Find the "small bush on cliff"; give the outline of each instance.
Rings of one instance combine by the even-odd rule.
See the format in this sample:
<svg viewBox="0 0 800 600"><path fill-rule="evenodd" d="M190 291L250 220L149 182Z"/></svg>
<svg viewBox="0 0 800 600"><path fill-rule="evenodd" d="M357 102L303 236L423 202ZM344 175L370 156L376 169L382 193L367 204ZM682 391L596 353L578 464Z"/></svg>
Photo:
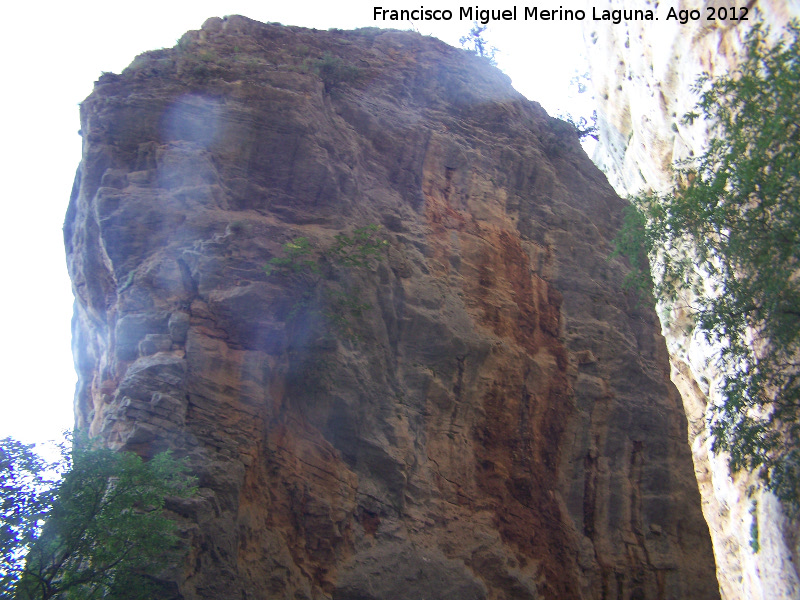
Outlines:
<svg viewBox="0 0 800 600"><path fill-rule="evenodd" d="M192 478L187 476L185 463L165 453L146 461L129 452L116 452L86 441L75 442L70 452L66 443L62 446L65 474L61 482L44 476L53 465L45 464L29 446L6 438L0 442L0 482L3 492L2 508L0 586L3 597L24 600L111 598L129 600L150 598L156 585L153 577L170 557L177 540L174 534L175 523L163 515L165 496L187 497L194 491Z"/></svg>
<svg viewBox="0 0 800 600"><path fill-rule="evenodd" d="M350 339L356 339L354 324L371 306L361 300L358 288L342 280L338 288L323 284L323 266L327 267L329 277L335 269L364 269L381 260L388 242L380 237L380 225L373 224L354 229L352 234L340 233L335 236L333 246L323 251L315 252L308 238L298 237L284 244L282 256L272 257L264 268L268 277L279 276L288 279L294 284L295 302L289 314L289 320L311 308L316 298L322 305L321 313L338 333Z"/></svg>
<svg viewBox="0 0 800 600"><path fill-rule="evenodd" d="M635 198L618 241L618 251L629 256L648 286L645 255L652 266L655 297L672 302L689 300L697 328L721 348L719 369L725 374L721 390L725 401L714 407L710 423L714 451L729 453L731 470L757 470L766 486L795 511L800 509L800 278L800 30L795 22L784 40L770 44L765 30L755 25L746 39L747 56L735 73L715 79L702 77L696 86L701 95L697 113L686 114L687 123L701 117L707 120L711 137L707 151L699 158L676 166L674 191L666 194L644 194Z"/></svg>
<svg viewBox="0 0 800 600"><path fill-rule="evenodd" d="M592 137L595 141L599 141L599 129L597 123L597 111L594 109L589 117L583 116L575 117L568 112L559 112L556 117L567 122L574 127L576 134L581 141L588 137ZM570 89L575 91L570 93L570 97L573 98L585 94L589 91L591 84L591 78L588 70L583 72L576 69L574 76L570 80Z"/></svg>
<svg viewBox="0 0 800 600"><path fill-rule="evenodd" d="M459 42L464 49L469 51L482 58L485 58L491 65L496 66L496 61L495 57L498 49L489 44L484 37L484 34L487 29L487 25L482 25L475 20L472 27L468 33L460 38Z"/></svg>
<svg viewBox="0 0 800 600"><path fill-rule="evenodd" d="M356 228L350 236L341 232L335 236L335 242L328 252L336 264L348 267L366 268L375 260L379 260L382 252L388 245L387 241L378 237L380 226L375 223L364 227Z"/></svg>
<svg viewBox="0 0 800 600"><path fill-rule="evenodd" d="M597 114L594 110L589 119L582 116L577 119L568 113L564 114L559 114L558 118L567 122L575 128L576 134L580 140L590 137L599 142L599 130L597 124Z"/></svg>
<svg viewBox="0 0 800 600"><path fill-rule="evenodd" d="M304 237L294 238L282 246L282 255L270 259L264 269L268 277L275 275L318 276L321 272L321 263L326 262L336 266L352 268L366 268L375 260L380 260L382 251L388 246L388 242L379 237L380 227L377 223L354 229L351 235L341 233L334 235L334 244L325 251L315 253L308 238Z"/></svg>
<svg viewBox="0 0 800 600"><path fill-rule="evenodd" d="M316 261L311 259L312 249L308 238L300 237L283 244L283 256L271 258L268 262L264 269L268 277L277 274L285 275L306 273L311 274L315 274L319 273L319 267Z"/></svg>
<svg viewBox="0 0 800 600"><path fill-rule="evenodd" d="M310 69L322 79L325 85L325 91L330 92L340 84L355 81L362 75L362 70L355 66L348 64L341 58L333 55L329 52L325 52L321 58L311 63Z"/></svg>

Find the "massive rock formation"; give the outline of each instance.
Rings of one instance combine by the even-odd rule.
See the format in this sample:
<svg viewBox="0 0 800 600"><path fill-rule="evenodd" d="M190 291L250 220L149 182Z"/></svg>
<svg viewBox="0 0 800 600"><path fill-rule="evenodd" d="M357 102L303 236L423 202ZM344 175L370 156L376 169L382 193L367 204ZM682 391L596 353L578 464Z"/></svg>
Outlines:
<svg viewBox="0 0 800 600"><path fill-rule="evenodd" d="M231 18L210 20L171 49L142 54L122 75L104 74L81 109L84 150L64 229L75 299L74 344L79 380L75 403L77 423L112 445L148 455L168 447L190 458L201 488L192 501L170 503L186 542L187 557L162 575L174 585L165 592L179 598L488 599L719 598L712 551L691 463L681 399L668 377L667 353L655 313L621 291L626 265L608 258L623 204L581 149L573 130L515 92L504 75L479 58L417 34L376 30L318 32ZM367 266L346 269L328 254L337 234L378 223L387 245ZM300 237L309 242L296 265L268 276L262 267Z"/></svg>
<svg viewBox="0 0 800 600"><path fill-rule="evenodd" d="M631 21L618 24L586 21L584 30L591 77L598 106L600 140L594 157L621 195L633 194L646 189L663 191L672 186L671 164L704 153L708 135L702 120L688 126L681 117L694 108L699 97L690 89L703 71L715 76L734 71L743 53L743 41L750 24L760 18L777 35L792 16L799 17L798 4L776 0L709 2L694 0L681 3L680 10L698 9L701 18L682 24L676 21L664 22L669 5L646 3L657 11L659 22ZM711 529L722 595L728 600L790 600L800 597L800 539L796 523L788 523L777 500L770 494L747 492L757 478L743 474L731 479L726 458L712 454L705 420L709 405L718 399L721 375L715 365L716 350L693 327L685 311L665 309L660 312L672 363L672 379L681 391L690 425L690 436L706 519ZM748 21L708 20L709 8L735 8L737 17L747 8ZM751 542L756 525L760 549L754 553Z"/></svg>

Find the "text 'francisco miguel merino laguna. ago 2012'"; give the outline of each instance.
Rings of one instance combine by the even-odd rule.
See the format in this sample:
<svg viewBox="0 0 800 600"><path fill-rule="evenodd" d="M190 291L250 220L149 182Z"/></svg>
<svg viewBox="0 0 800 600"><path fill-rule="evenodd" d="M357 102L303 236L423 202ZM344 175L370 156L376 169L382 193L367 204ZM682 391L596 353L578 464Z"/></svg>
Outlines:
<svg viewBox="0 0 800 600"><path fill-rule="evenodd" d="M458 20L475 21L485 25L493 21L516 21L520 15L524 21L582 21L587 19L587 11L580 9L540 9L536 6L527 6L518 11L518 6L504 9L482 9L478 6L460 7L456 10L420 7L416 9L395 9L376 6L373 10L373 21L449 21L457 16ZM673 7L664 7L665 20L675 20L683 24L703 18L710 21L722 20L735 21L748 21L748 7L730 8L717 8L712 6L705 9L708 13L704 15L700 10L677 10ZM593 21L610 21L616 24L629 21L652 21L658 19L653 9L599 9L592 7L590 14Z"/></svg>

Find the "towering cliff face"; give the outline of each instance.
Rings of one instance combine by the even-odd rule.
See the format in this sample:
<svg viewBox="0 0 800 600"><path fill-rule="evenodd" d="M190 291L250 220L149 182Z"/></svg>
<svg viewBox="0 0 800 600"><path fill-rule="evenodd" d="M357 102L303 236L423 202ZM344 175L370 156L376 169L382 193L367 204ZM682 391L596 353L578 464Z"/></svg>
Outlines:
<svg viewBox="0 0 800 600"><path fill-rule="evenodd" d="M64 229L76 301L73 342L80 376L75 405L78 424L115 446L149 454L168 447L189 458L200 479L200 494L189 502L171 504L189 550L184 562L164 574L175 598L359 599L718 598L712 551L692 467L680 397L668 378L667 354L656 316L620 290L626 266L607 259L623 204L580 148L573 131L515 92L502 74L476 57L416 34L376 30L317 32L232 18L208 20L201 31L187 34L176 48L143 54L121 75L104 75L82 107L84 150ZM339 233L378 223L388 246L366 267L345 270L323 254ZM296 238L305 238L317 270L267 276L263 266Z"/></svg>
<svg viewBox="0 0 800 600"><path fill-rule="evenodd" d="M703 154L709 137L701 121L691 126L682 123L682 116L694 108L699 97L690 89L702 72L717 76L734 71L744 51L743 41L750 24L761 18L776 35L792 17L800 17L800 9L796 3L769 0L724 2L706 2L691 0L675 8L700 11L701 18L682 24L676 21L664 22L665 8L649 3L658 13L660 22L632 21L616 25L586 22L585 34L592 81L598 105L600 136L595 159L621 194L633 194L646 189L664 191L672 186L671 165L680 160ZM797 567L800 556L800 540L796 524L787 521L776 499L770 494L747 492L757 479L742 473L731 479L726 458L712 454L705 420L709 407L720 400L718 387L722 375L715 366L717 351L694 329L684 311L664 309L660 312L672 363L672 378L681 392L690 425L690 436L706 519L710 525L722 594L725 599L792 599L800 597L800 578ZM748 16L748 22L727 20L708 21L709 8L735 8L737 16ZM754 553L751 543L755 524L758 530L759 551Z"/></svg>

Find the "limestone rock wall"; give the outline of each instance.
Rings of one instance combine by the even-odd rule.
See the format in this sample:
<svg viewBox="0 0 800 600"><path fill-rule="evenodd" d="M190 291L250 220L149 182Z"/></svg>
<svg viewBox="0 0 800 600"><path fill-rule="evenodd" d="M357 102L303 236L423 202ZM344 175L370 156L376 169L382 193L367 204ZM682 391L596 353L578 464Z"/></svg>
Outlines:
<svg viewBox="0 0 800 600"><path fill-rule="evenodd" d="M233 18L210 20L171 49L144 54L120 75L105 74L81 108L84 150L65 224L68 263L75 291L74 347L79 378L75 401L77 423L114 446L149 454L168 447L189 458L200 480L198 497L169 505L181 525L188 555L165 572L167 598L401 599L719 598L711 546L692 466L680 396L669 379L667 352L655 314L621 291L626 265L607 260L623 204L581 149L572 130L514 91L504 75L472 55L416 34L375 30L318 32ZM383 260L356 270L343 270L320 255L338 233L377 223L388 243ZM318 295L297 295L298 278L266 275L262 267L296 237L307 237L320 268ZM356 319L334 320L335 299L358 287L357 302L368 305Z"/></svg>
<svg viewBox="0 0 800 600"><path fill-rule="evenodd" d="M749 24L760 18L776 33L792 18L800 16L800 6L795 2L771 1L729 2L688 0L675 5L675 9L700 9L702 19L684 24L665 20L667 7L656 2L644 3L659 15L659 22L633 21L617 25L586 22L584 32L592 82L598 107L600 138L594 157L620 195L634 194L643 189L664 190L671 186L670 167L675 161L702 154L708 137L701 121L692 126L681 123L682 116L694 108L698 98L690 88L703 71L715 76L734 70L743 51L743 40ZM660 314L671 358L672 378L681 392L690 426L689 435L706 518L711 529L722 595L727 599L791 599L800 597L800 579L797 566L800 555L796 524L787 522L777 501L769 494L748 495L748 487L755 481L743 474L731 479L726 458L712 455L705 422L707 408L717 395L720 376L713 363L717 351L692 330L684 314L664 308ZM741 17L743 7L748 9L749 22L707 21L708 7L735 7ZM760 550L755 554L751 546L751 530L755 520L758 527Z"/></svg>

